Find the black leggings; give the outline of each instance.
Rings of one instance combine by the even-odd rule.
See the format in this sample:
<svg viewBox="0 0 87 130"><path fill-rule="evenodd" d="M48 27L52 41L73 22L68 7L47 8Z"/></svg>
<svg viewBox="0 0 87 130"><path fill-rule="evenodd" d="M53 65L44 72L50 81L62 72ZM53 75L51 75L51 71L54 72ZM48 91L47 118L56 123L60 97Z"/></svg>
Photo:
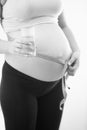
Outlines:
<svg viewBox="0 0 87 130"><path fill-rule="evenodd" d="M57 81L48 82L42 81L26 75L21 72L18 71L5 62L2 69L2 75L0 91L0 96L1 106L4 117L6 130L58 130L60 125L62 114L63 110L62 112L59 108L60 101L65 97L63 97L62 84L62 79L61 79Z"/></svg>

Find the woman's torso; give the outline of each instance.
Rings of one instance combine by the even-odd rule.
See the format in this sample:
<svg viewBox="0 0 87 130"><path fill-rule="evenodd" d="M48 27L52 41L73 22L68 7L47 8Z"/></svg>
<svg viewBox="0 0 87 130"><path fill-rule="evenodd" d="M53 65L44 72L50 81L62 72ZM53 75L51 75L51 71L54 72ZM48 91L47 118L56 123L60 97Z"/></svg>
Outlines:
<svg viewBox="0 0 87 130"><path fill-rule="evenodd" d="M68 42L63 32L60 28L57 23L57 18L61 11L61 1L59 0L43 0L28 0L30 1L24 0L7 0L7 2L4 7L3 10L3 14L4 18L3 23L3 27L7 33L8 39L9 41L11 37L12 38L14 39L21 36L21 28L26 26L29 29L33 27L34 27L35 31L35 43L37 47L37 51L41 53L45 54L57 59L57 58L60 59L65 62L66 61L70 58L71 52L71 50ZM50 81L58 80L63 74L64 70L64 64L57 63L53 61L48 60L37 57L26 57L15 55L14 55L8 54L10 55L6 55L6 61L12 66L18 70L30 76L37 78L41 80ZM39 20L41 20L42 24L41 24ZM52 19L56 19L52 21ZM50 19L51 17L51 21ZM33 23L32 21L33 19Z"/></svg>

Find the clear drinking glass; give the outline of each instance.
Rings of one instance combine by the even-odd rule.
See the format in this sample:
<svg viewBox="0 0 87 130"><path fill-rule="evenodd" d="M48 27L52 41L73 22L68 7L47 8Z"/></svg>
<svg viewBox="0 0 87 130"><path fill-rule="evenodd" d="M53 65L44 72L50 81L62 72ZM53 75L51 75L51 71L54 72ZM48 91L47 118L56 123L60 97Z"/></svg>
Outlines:
<svg viewBox="0 0 87 130"><path fill-rule="evenodd" d="M25 27L21 29L21 35L22 37L33 38L33 42L34 41L31 45L34 49L34 50L30 52L31 57L32 56L36 56L36 50L35 37L35 27Z"/></svg>

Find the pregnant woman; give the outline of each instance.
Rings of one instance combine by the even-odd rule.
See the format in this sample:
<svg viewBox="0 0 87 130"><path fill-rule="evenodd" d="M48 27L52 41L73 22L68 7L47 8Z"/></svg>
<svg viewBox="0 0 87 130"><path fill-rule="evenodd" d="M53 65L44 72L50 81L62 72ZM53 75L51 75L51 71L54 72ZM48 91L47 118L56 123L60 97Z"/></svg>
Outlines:
<svg viewBox="0 0 87 130"><path fill-rule="evenodd" d="M61 0L7 0L0 0L0 9L1 25L7 36L7 40L0 40L0 53L5 54L5 61L3 65L0 91L0 95L1 107L3 112L6 130L58 130L60 125L63 110L64 106L64 102L66 97L65 84L64 78L66 73L72 76L74 75L79 65L79 57L80 53L79 48L71 31L67 25L64 16L63 8Z"/></svg>

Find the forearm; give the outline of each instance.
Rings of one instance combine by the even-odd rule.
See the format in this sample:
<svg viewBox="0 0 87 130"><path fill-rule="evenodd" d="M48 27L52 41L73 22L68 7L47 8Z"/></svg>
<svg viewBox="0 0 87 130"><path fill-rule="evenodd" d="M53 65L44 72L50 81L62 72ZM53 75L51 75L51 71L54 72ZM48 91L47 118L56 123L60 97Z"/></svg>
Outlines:
<svg viewBox="0 0 87 130"><path fill-rule="evenodd" d="M1 40L0 38L0 54L4 54L8 53L8 42L4 40Z"/></svg>
<svg viewBox="0 0 87 130"><path fill-rule="evenodd" d="M78 45L72 32L68 26L67 26L62 29L69 42L71 48L73 52L78 51L80 52L79 46Z"/></svg>

